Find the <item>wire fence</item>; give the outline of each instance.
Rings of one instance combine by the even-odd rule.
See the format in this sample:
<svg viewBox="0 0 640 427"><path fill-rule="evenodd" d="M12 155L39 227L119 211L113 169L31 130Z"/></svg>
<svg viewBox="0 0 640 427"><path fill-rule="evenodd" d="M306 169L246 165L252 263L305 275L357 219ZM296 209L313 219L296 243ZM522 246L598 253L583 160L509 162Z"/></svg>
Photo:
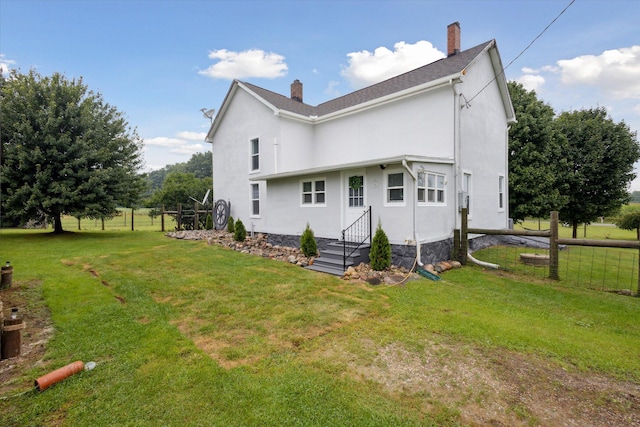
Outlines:
<svg viewBox="0 0 640 427"><path fill-rule="evenodd" d="M638 249L596 247L574 246L567 246L560 249L558 260L559 281L564 285L630 294L638 293L638 273L639 253ZM500 245L474 252L474 258L499 265L501 270L521 274L540 279L547 279L549 275L549 249L543 248L530 248Z"/></svg>

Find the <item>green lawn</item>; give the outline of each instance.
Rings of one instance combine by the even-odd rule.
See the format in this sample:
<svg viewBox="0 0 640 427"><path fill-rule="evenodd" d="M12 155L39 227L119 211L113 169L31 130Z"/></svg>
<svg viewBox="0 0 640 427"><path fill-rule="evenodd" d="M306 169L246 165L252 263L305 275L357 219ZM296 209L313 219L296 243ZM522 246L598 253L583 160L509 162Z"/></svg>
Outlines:
<svg viewBox="0 0 640 427"><path fill-rule="evenodd" d="M0 259L10 259L14 267L14 288L36 283L51 313L55 328L43 365L36 365L9 385L28 391L36 377L76 360L97 361L96 369L76 375L45 391L0 400L0 425L119 426L282 425L331 426L461 425L459 408L449 402L436 402L428 410L418 402L425 398L410 392L391 392L379 383L353 373L372 365L383 349L396 344L417 355L436 343L467 346L494 351L511 351L544 358L570 371L599 373L640 383L640 299L538 281L534 284L472 268L448 271L440 283L423 279L398 287L357 285L277 261L247 255L203 242L173 240L155 232L81 232L57 236L41 232L3 230L0 234Z"/></svg>

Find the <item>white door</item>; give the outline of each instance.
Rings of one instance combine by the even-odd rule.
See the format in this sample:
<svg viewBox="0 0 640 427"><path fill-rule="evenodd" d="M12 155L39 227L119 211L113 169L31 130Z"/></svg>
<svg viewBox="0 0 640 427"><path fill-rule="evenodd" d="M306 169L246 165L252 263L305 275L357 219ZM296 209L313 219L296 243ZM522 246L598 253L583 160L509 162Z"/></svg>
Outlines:
<svg viewBox="0 0 640 427"><path fill-rule="evenodd" d="M366 203L366 177L363 170L358 171L353 171L349 173L345 173L343 185L345 198L344 203L344 217L343 228L349 227L361 217L368 207ZM349 235L345 236L346 240L353 241L361 241L365 239L369 232L369 227L367 222L366 224L354 227L349 230Z"/></svg>

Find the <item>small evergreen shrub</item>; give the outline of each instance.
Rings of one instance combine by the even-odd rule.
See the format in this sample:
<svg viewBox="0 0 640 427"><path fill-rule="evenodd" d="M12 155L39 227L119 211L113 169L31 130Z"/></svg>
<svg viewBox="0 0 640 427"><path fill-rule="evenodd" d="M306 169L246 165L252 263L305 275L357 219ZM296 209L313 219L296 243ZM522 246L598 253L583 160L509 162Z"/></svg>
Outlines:
<svg viewBox="0 0 640 427"><path fill-rule="evenodd" d="M235 221L234 228L234 240L240 242L241 242L245 241L246 237L246 229L244 225L240 219L239 219Z"/></svg>
<svg viewBox="0 0 640 427"><path fill-rule="evenodd" d="M231 216L229 216L227 224L227 231L230 233L234 233L235 229L235 227L234 218Z"/></svg>
<svg viewBox="0 0 640 427"><path fill-rule="evenodd" d="M303 254L307 257L317 256L317 245L314 234L310 227L308 222L306 228L300 238L300 247Z"/></svg>
<svg viewBox="0 0 640 427"><path fill-rule="evenodd" d="M380 271L390 267L391 265L391 246L385 232L383 230L379 222L376 231L372 241L370 252L370 265L373 270Z"/></svg>
<svg viewBox="0 0 640 427"><path fill-rule="evenodd" d="M205 225L205 229L208 230L212 230L213 228L213 223L211 214L208 214L206 218Z"/></svg>

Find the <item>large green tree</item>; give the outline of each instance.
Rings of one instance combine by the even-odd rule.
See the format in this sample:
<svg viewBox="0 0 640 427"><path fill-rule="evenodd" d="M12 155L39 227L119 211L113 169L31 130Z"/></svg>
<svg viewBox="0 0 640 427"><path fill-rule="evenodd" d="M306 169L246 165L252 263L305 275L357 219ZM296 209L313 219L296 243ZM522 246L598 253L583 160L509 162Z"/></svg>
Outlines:
<svg viewBox="0 0 640 427"><path fill-rule="evenodd" d="M603 107L562 113L556 120L557 129L564 135L562 153L567 161L567 170L562 172L564 193L568 198L567 202L559 212L561 220L573 225L573 237L577 237L577 228L580 223L589 223L602 216L606 216L615 212L629 200L628 186L635 177L632 166L640 157L640 151L636 135L624 122L616 123L608 115Z"/></svg>
<svg viewBox="0 0 640 427"><path fill-rule="evenodd" d="M192 173L176 172L170 172L164 180L162 188L156 191L147 203L148 206L158 206L163 204L168 207L177 207L178 204L190 204L194 203L191 197L197 200L201 200L208 190L212 188L212 177L198 178Z"/></svg>
<svg viewBox="0 0 640 427"><path fill-rule="evenodd" d="M567 199L562 195L561 188L558 184L558 171L562 170L564 161L560 153L559 136L554 126L555 113L552 107L539 100L534 91L527 91L521 83L509 82L508 87L518 122L510 126L509 134L509 215L516 221L522 221L528 217L540 218L548 216L550 211L559 209Z"/></svg>
<svg viewBox="0 0 640 427"><path fill-rule="evenodd" d="M164 181L169 174L173 172L191 173L197 178L203 178L212 177L212 154L210 150L203 153L196 153L186 162L167 165L160 169L149 172L147 176L147 179L149 183L149 188L152 192L161 188Z"/></svg>
<svg viewBox="0 0 640 427"><path fill-rule="evenodd" d="M3 79L0 94L1 107L0 126L2 131L0 169L0 182L4 214L19 217L24 220L46 216L53 219L55 233L63 232L61 217L67 214L80 218L106 218L116 215L116 206L133 206L144 187L144 178L138 174L142 162L141 157L142 141L117 109L104 102L101 95L89 90L80 78L71 80L58 73L46 78L32 70L27 75L13 71L7 79Z"/></svg>

